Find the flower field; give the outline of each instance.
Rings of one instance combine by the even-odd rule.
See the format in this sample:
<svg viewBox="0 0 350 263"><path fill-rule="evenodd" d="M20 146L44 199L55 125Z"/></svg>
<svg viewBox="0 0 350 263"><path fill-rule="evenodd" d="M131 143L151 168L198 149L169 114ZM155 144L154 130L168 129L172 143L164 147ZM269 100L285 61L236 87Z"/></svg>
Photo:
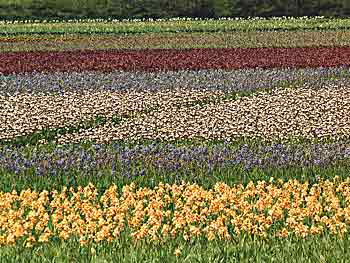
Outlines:
<svg viewBox="0 0 350 263"><path fill-rule="evenodd" d="M0 21L0 262L159 262L280 262L282 258L286 262L345 262L350 255L346 247L350 245L350 27L349 19L315 18L190 20L185 19L125 21L103 20L37 21Z"/></svg>
<svg viewBox="0 0 350 263"><path fill-rule="evenodd" d="M211 69L211 68L229 70L247 68L293 68L308 67L312 68L319 67L350 66L350 47L333 47L323 48L313 47L311 48L260 48L248 49L244 48L232 49L198 49L176 50L171 49L110 51L91 51L31 52L32 53L22 52L8 53L0 54L0 58L3 63L0 68L0 72L4 74L40 71L40 72L71 71L79 72L84 71L96 71L109 72L114 70L133 71L188 70ZM11 64L11 61L19 61L19 63Z"/></svg>

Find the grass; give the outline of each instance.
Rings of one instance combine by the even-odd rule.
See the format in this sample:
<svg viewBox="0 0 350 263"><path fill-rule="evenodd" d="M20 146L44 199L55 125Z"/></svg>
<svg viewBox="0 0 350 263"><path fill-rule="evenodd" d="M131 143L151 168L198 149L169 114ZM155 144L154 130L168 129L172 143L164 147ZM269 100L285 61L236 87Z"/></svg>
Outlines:
<svg viewBox="0 0 350 263"><path fill-rule="evenodd" d="M251 237L247 235L243 236L232 241L218 241L194 240L187 242L180 240L175 240L169 241L163 244L149 244L145 242L134 243L125 236L121 236L120 240L109 243L91 244L82 248L76 240L62 241L54 241L47 244L39 245L32 248L25 248L19 244L14 246L0 248L0 256L1 262L26 262L24 263L35 262L41 263L48 262L119 262L191 262L274 262L332 262L336 263L343 262L349 262L350 252L346 248L350 246L349 234L340 239L331 235L325 235L321 237L309 237L305 239L300 239L293 236L286 239L270 238L266 240ZM177 258L174 253L178 247L181 251L181 255Z"/></svg>

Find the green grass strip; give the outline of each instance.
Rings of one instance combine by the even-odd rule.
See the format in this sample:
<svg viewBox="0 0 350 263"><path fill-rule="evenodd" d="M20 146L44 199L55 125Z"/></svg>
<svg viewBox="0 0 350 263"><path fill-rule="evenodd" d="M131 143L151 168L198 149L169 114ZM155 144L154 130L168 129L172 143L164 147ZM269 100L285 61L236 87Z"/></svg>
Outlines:
<svg viewBox="0 0 350 263"><path fill-rule="evenodd" d="M94 243L87 246L80 246L78 241L71 239L66 241L56 240L46 244L35 245L33 248L26 248L21 244L10 246L0 247L0 257L4 262L29 263L62 262L155 262L201 262L205 263L220 262L284 262L288 263L327 262L331 263L346 262L350 255L350 250L346 249L350 244L349 233L342 238L328 234L321 236L314 236L304 239L296 237L293 235L287 238L275 238L271 237L266 240L259 238L255 238L245 234L230 241L209 241L202 239L193 240L186 242L179 238L163 243L158 243L150 244L144 241L138 242L133 242L127 233L123 233L117 241ZM175 253L176 248L180 250L181 254L177 257Z"/></svg>

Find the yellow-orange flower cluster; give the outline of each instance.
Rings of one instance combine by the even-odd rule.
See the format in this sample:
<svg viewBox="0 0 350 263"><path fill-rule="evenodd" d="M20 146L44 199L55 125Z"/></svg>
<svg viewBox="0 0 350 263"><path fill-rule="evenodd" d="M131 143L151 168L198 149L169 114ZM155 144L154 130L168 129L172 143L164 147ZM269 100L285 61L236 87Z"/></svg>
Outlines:
<svg viewBox="0 0 350 263"><path fill-rule="evenodd" d="M21 192L0 192L0 245L9 245L23 241L26 246L31 246L36 243L47 242L54 237L66 240L73 237L78 238L82 246L89 242L110 241L117 239L123 233L131 235L134 240L163 241L178 237L188 240L194 238L203 237L209 240L218 239L229 240L244 233L260 236L264 238L270 236L287 237L292 234L303 237L328 233L341 236L346 233L350 223L350 179L343 181L336 177L331 181L320 180L317 184L302 183L295 180L271 182L260 181L256 184L250 182L247 186L239 185L229 186L223 183L218 183L211 189L207 190L195 184L186 183L169 185L161 183L153 189L145 188L136 188L135 184L125 185L120 193L116 186L112 185L101 196L92 184L76 189L63 188L62 192L54 191L50 192L46 191L38 192L29 189Z"/></svg>

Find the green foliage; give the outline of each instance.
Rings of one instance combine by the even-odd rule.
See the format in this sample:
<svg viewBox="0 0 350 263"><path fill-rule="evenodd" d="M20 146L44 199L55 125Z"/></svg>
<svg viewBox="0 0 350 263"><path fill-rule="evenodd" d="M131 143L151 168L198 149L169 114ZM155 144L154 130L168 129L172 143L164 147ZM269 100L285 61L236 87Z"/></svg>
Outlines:
<svg viewBox="0 0 350 263"><path fill-rule="evenodd" d="M148 18L191 17L208 17L213 18L222 17L275 16L313 16L318 15L343 17L350 15L350 2L347 0L297 0L293 1L285 0L175 0L131 0L40 0L0 0L0 19L24 19L33 18L37 19L58 18L75 18L90 17L94 18L98 17L105 18L109 17L118 18Z"/></svg>
<svg viewBox="0 0 350 263"><path fill-rule="evenodd" d="M348 234L342 239L329 235L311 237L304 239L297 238L293 236L285 239L271 238L264 240L244 235L230 242L224 241L213 241L209 242L203 239L193 240L186 242L180 239L169 241L165 244L141 242L134 242L128 237L128 233L123 233L119 240L110 242L103 242L86 246L80 246L78 241L73 239L66 241L53 241L47 244L38 245L31 248L24 248L22 244L11 246L0 247L0 254L1 262L23 262L27 263L32 262L118 262L210 262L328 262L347 262L346 258L350 257L350 250L345 249L350 246L350 240ZM175 249L180 249L181 255L177 258L174 253Z"/></svg>

